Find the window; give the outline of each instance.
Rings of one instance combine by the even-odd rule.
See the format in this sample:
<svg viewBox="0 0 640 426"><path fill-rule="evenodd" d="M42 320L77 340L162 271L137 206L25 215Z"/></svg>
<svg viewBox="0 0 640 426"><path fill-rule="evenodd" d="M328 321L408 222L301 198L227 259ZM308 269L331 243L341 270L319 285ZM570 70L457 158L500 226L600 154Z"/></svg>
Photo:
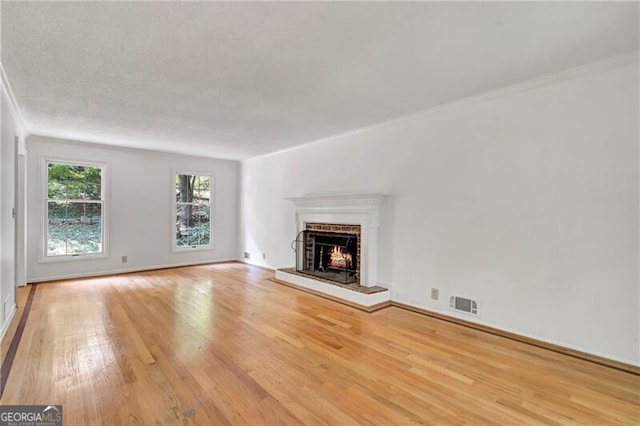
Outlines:
<svg viewBox="0 0 640 426"><path fill-rule="evenodd" d="M212 248L212 215L211 200L213 179L211 175L175 172L173 181L175 197L174 211L174 249L185 249Z"/></svg>
<svg viewBox="0 0 640 426"><path fill-rule="evenodd" d="M106 254L105 245L105 164L86 164L80 163L45 160L46 188L46 198L44 212L45 223L44 242L44 260L102 256Z"/></svg>

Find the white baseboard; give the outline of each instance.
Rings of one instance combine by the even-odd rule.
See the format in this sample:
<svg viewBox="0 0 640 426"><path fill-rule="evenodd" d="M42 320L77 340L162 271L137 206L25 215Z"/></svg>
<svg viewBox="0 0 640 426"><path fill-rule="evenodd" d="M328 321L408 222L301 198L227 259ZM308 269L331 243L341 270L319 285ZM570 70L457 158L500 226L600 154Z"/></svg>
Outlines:
<svg viewBox="0 0 640 426"><path fill-rule="evenodd" d="M28 279L28 283L36 283L61 280L70 279L95 277L109 275L114 275L128 273L140 272L163 269L211 264L235 262L238 260L236 259L231 258L227 259L223 259L210 261L194 262L180 263L176 264L158 265L144 267L108 270L87 273L69 274L58 276L44 277Z"/></svg>
<svg viewBox="0 0 640 426"><path fill-rule="evenodd" d="M267 265L260 264L253 262L248 261L245 259L236 259L236 261L241 263L265 269L276 272L275 271L278 269Z"/></svg>

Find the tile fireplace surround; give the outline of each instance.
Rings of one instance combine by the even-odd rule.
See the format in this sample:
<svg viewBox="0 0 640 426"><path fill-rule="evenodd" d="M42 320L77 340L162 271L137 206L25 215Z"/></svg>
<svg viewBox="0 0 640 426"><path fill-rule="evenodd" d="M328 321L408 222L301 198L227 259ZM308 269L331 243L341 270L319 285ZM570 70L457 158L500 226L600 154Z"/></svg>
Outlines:
<svg viewBox="0 0 640 426"><path fill-rule="evenodd" d="M296 206L296 235L306 229L306 223L317 223L352 225L360 225L361 232L360 239L360 285L366 287L373 287L377 285L377 250L379 222L379 208L384 196L377 194L364 194L362 195L323 195L288 198ZM287 282L365 306L370 306L390 300L390 294L389 290L368 293L355 291L330 284L322 280L317 280L310 276L292 273L280 268L276 273L276 278Z"/></svg>

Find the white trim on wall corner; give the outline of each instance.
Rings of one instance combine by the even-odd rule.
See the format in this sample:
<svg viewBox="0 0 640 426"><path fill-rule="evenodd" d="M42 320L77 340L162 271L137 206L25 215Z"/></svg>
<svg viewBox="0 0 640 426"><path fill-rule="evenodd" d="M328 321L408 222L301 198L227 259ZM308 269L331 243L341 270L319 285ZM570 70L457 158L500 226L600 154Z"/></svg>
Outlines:
<svg viewBox="0 0 640 426"><path fill-rule="evenodd" d="M4 67L0 61L0 83L1 89L8 100L9 105L10 105L17 120L19 125L25 133L29 134L29 132L24 119L24 116L17 102L7 76L5 72Z"/></svg>
<svg viewBox="0 0 640 426"><path fill-rule="evenodd" d="M2 326L2 328L0 331L0 339L1 341L4 337L12 321L16 314L17 310L17 306L14 304L11 311L7 317L7 318Z"/></svg>
<svg viewBox="0 0 640 426"><path fill-rule="evenodd" d="M640 50L637 50L595 62L578 66L529 80L524 81L455 100L436 105L410 114L356 129L350 130L323 138L303 143L276 151L240 160L242 162L256 158L268 157L305 148L324 145L345 137L392 126L452 108L489 100L513 93L523 92L537 88L555 84L565 81L577 75L583 75L613 68L637 63L640 56Z"/></svg>

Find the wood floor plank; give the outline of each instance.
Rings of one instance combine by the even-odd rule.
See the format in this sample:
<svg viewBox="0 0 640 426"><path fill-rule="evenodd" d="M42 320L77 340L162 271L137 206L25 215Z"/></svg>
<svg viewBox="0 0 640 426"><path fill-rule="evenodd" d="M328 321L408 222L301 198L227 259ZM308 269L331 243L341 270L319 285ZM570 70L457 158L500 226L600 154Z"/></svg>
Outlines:
<svg viewBox="0 0 640 426"><path fill-rule="evenodd" d="M161 270L105 277L38 284L21 341L0 404L63 404L66 425L173 424L213 425L308 424L316 425L389 424L640 424L640 377L624 372L395 307L368 313L270 281L274 273L237 262ZM23 307L26 291L19 291L19 300Z"/></svg>
<svg viewBox="0 0 640 426"><path fill-rule="evenodd" d="M123 330L140 361L146 365L153 364L155 360L144 343L144 342L137 331L131 320L124 311L121 306L116 305L112 307L112 313L119 323L119 327Z"/></svg>

